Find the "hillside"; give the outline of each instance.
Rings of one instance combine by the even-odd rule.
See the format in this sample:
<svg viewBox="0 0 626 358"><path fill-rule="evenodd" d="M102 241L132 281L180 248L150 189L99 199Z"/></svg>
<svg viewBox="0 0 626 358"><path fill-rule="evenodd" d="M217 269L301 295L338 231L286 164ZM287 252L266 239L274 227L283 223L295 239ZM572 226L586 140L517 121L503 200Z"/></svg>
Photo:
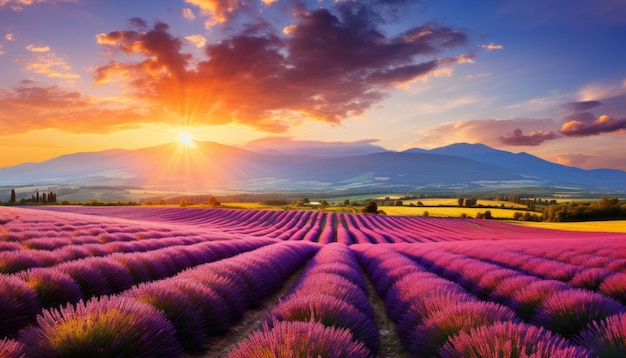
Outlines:
<svg viewBox="0 0 626 358"><path fill-rule="evenodd" d="M39 163L28 163L0 169L0 186L26 185L129 186L158 190L245 192L276 191L389 190L401 191L420 190L468 190L489 187L569 187L592 191L626 191L626 172L615 170L587 170L555 164L525 153L512 153L477 144L457 144L431 150L413 149L402 152L384 151L371 147L364 151L362 146L352 151L345 147L330 151L312 150L308 155L304 149L317 147L310 145L291 151L286 147L274 153L263 149L264 153L211 142L197 142L195 148L187 148L174 144L170 144L134 150L117 149L98 152L77 153L63 156Z"/></svg>

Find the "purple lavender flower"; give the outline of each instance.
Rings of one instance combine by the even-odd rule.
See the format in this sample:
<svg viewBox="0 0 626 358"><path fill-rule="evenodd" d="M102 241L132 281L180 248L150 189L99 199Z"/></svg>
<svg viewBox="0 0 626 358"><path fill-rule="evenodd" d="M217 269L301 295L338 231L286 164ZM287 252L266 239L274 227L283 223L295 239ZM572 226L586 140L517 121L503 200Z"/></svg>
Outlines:
<svg viewBox="0 0 626 358"><path fill-rule="evenodd" d="M500 322L490 325L474 328L467 332L460 332L457 336L451 337L445 345L439 349L439 355L443 358L487 358L491 357L510 358L535 357L540 358L569 358L573 357L582 358L592 356L589 352L582 348L571 345L564 339L543 328L523 323L509 322Z"/></svg>
<svg viewBox="0 0 626 358"><path fill-rule="evenodd" d="M352 336L348 330L335 327L329 327L317 322L277 322L271 328L267 326L251 335L239 344L229 353L228 358L272 357L277 358L312 357L331 358L335 357L358 358L371 358L375 356L360 342L353 341Z"/></svg>
<svg viewBox="0 0 626 358"><path fill-rule="evenodd" d="M37 292L25 282L19 278L14 276L2 275L0 279L0 337L9 336L13 336L20 329L33 321L41 306L37 296Z"/></svg>
<svg viewBox="0 0 626 358"><path fill-rule="evenodd" d="M20 332L20 340L24 345L24 350L27 357L109 357L177 357L182 351L176 338L174 328L162 312L153 307L128 298L105 296L85 302L80 301L76 306L69 304L59 309L44 310L37 318L37 326L28 327Z"/></svg>
<svg viewBox="0 0 626 358"><path fill-rule="evenodd" d="M534 319L543 326L559 333L566 337L570 337L577 333L588 324L594 321L601 320L611 315L624 312L624 307L619 302L601 294L581 289L562 291L552 295L541 302L535 315Z"/></svg>
<svg viewBox="0 0 626 358"><path fill-rule="evenodd" d="M24 358L24 346L21 342L11 339L5 338L0 340L0 352L3 358Z"/></svg>
<svg viewBox="0 0 626 358"><path fill-rule="evenodd" d="M27 284L35 290L43 308L48 308L60 305L66 303L77 303L82 297L82 293L79 285L72 277L65 273L54 268L36 268L20 272L18 276L24 280Z"/></svg>
<svg viewBox="0 0 626 358"><path fill-rule="evenodd" d="M610 316L603 320L593 322L589 325L576 336L574 340L578 343L592 349L598 357L623 357L626 352L626 313Z"/></svg>

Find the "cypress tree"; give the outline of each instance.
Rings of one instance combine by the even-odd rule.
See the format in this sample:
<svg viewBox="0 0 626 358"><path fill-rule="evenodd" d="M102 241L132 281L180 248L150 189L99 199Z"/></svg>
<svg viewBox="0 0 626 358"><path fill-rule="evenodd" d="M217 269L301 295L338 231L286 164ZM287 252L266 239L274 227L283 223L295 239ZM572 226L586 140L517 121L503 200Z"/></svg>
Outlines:
<svg viewBox="0 0 626 358"><path fill-rule="evenodd" d="M9 202L11 203L15 203L16 201L16 194L14 189L11 189L10 199Z"/></svg>

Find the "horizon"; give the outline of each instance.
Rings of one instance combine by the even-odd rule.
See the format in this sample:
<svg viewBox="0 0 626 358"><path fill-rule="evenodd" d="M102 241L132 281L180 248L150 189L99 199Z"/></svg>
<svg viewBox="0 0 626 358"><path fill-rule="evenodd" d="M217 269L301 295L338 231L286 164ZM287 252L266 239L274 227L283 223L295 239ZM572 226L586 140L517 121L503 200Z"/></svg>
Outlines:
<svg viewBox="0 0 626 358"><path fill-rule="evenodd" d="M476 143L513 153L524 152L555 163L587 169L605 168L626 170L626 153L623 149L626 132L626 53L626 4L618 0L594 4L584 0L549 2L515 0L499 5L425 1L416 2L371 0L355 2L305 1L296 6L289 1L242 2L230 8L215 0L154 1L149 8L135 3L117 7L108 2L73 0L24 2L11 0L0 2L0 130L0 168L45 161L62 155L117 149L131 150L173 143L190 146L197 140L239 147L301 144L378 146L395 152L411 148L432 149L458 143Z"/></svg>

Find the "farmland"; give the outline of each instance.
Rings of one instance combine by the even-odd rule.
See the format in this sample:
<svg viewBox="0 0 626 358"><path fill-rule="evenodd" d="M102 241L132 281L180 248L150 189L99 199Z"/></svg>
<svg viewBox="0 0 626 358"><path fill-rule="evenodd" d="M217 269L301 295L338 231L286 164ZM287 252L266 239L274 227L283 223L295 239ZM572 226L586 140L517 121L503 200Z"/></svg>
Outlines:
<svg viewBox="0 0 626 358"><path fill-rule="evenodd" d="M572 231L517 225L499 221L453 218L363 215L314 211L248 210L160 207L54 207L27 208L0 207L0 351L3 357L47 357L93 355L133 357L251 357L321 356L326 357L493 357L619 357L626 349L626 232Z"/></svg>

